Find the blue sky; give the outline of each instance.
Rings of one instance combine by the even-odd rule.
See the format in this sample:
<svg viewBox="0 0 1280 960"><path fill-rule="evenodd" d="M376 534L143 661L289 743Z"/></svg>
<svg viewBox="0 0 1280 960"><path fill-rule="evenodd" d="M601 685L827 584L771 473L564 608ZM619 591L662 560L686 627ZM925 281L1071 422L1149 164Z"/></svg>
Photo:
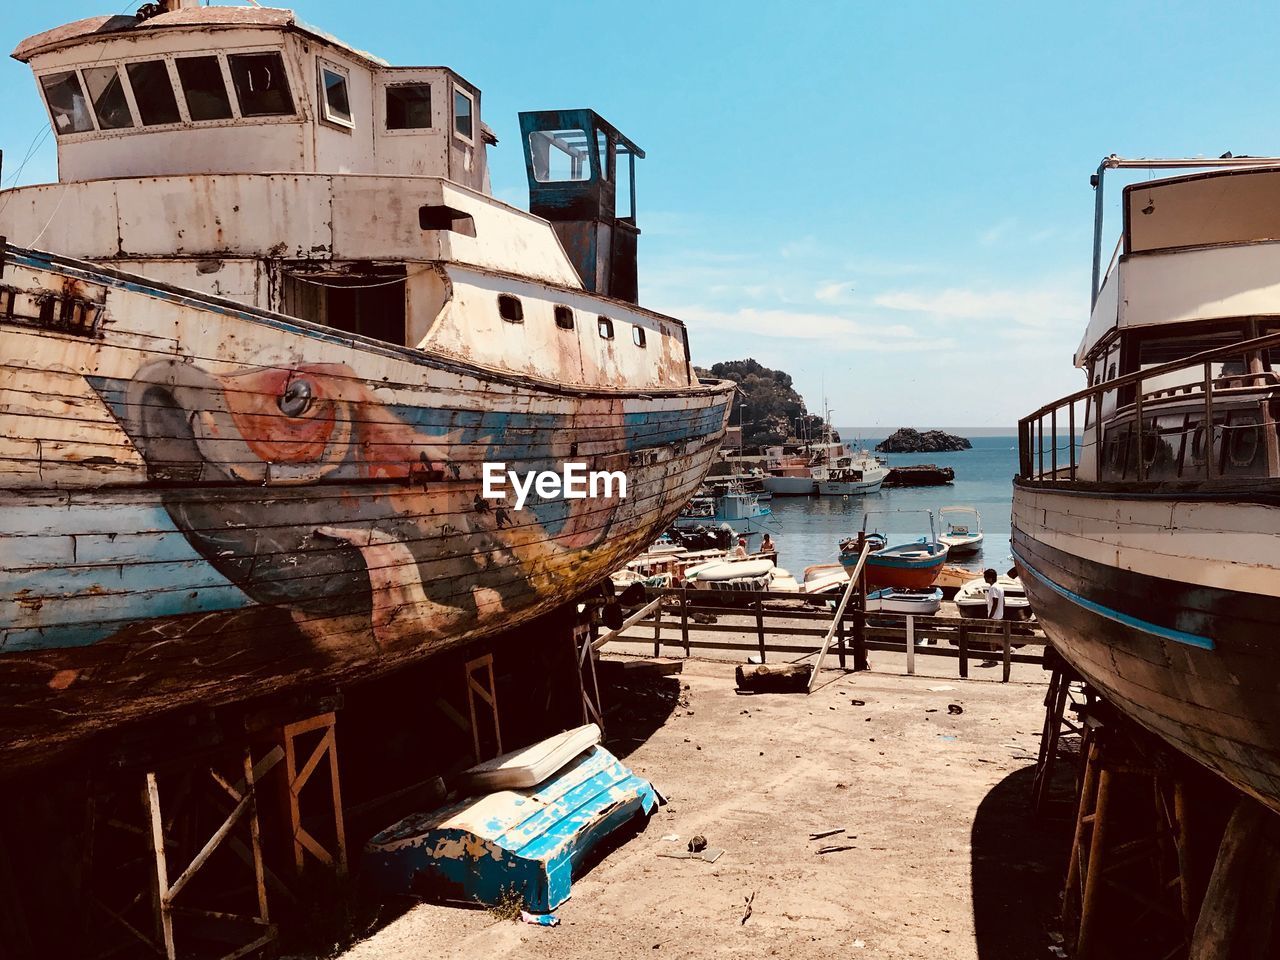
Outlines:
<svg viewBox="0 0 1280 960"><path fill-rule="evenodd" d="M516 115L522 109L592 106L649 152L639 166L642 302L688 321L695 363L750 357L790 372L814 409L824 388L836 422L866 425L1012 425L1020 415L1082 384L1069 359L1087 318L1092 206L1088 178L1101 156L1205 156L1280 153L1275 91L1278 9L1272 5L1182 3L804 3L719 2L567 3L489 2L481 6L392 1L296 0L301 18L397 64L449 64L483 89L484 117L502 140L490 153L495 194L523 206L527 200ZM6 187L46 118L25 65L6 60L0 69L6 104L0 122ZM64 0L56 4L5 3L0 40L9 50L24 36L83 16L120 11L111 1ZM20 174L19 183L54 179L54 147L47 137Z"/></svg>

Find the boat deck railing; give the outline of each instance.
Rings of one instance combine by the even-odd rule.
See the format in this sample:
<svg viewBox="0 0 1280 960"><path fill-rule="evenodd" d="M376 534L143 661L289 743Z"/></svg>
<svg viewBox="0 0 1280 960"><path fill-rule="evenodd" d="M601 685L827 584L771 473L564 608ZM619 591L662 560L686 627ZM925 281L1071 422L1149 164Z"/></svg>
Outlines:
<svg viewBox="0 0 1280 960"><path fill-rule="evenodd" d="M1078 391L1039 409L1019 422L1019 480L1051 483L1182 482L1217 485L1280 478L1280 435L1276 428L1280 409L1280 374L1265 368L1264 357L1280 354L1280 334L1269 334L1120 376ZM1238 364L1242 372L1225 373L1225 362Z"/></svg>

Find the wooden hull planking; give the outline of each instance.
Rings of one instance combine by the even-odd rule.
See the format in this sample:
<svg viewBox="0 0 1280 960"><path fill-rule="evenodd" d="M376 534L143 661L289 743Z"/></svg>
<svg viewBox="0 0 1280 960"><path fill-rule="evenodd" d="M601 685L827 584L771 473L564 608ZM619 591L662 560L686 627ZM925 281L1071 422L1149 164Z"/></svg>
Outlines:
<svg viewBox="0 0 1280 960"><path fill-rule="evenodd" d="M20 292L0 326L5 345L0 397L0 563L5 614L0 623L0 754L8 770L89 734L178 705L250 697L289 684L369 675L465 641L502 631L572 600L648 545L692 496L711 464L726 426L732 384L695 385L683 390L570 389L464 365L207 298L173 291L56 258L9 256L0 284ZM517 472L558 471L569 461L627 476L627 494L568 500L530 495L523 507L481 497L484 462ZM42 321L36 296L92 304L93 328Z"/></svg>
<svg viewBox="0 0 1280 960"><path fill-rule="evenodd" d="M1013 543L1015 559L1035 613L1056 648L1092 684L1133 719L1250 795L1280 812L1280 716L1275 707L1280 681L1280 663L1275 644L1275 625L1280 619L1280 577L1276 573L1275 539L1280 529L1280 506L1231 500L1197 500L1185 494L1164 497L1058 492L1021 484L1015 487Z"/></svg>

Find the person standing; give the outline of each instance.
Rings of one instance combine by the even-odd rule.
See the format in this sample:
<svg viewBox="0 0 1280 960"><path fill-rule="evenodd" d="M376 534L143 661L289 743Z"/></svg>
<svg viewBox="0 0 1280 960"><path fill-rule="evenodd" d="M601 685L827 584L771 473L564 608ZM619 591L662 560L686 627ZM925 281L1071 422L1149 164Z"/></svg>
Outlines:
<svg viewBox="0 0 1280 960"><path fill-rule="evenodd" d="M998 582L998 575L994 569L989 568L984 571L984 579L988 585L987 594L987 618L994 620L1004 620L1005 592L1003 588Z"/></svg>

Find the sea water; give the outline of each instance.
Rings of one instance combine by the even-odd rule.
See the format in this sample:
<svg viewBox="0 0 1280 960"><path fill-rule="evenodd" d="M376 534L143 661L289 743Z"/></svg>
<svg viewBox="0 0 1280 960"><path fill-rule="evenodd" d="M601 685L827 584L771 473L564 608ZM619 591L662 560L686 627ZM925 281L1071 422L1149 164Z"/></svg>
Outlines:
<svg viewBox="0 0 1280 960"><path fill-rule="evenodd" d="M985 542L979 553L950 559L950 563L978 570L991 566L1003 574L1012 564L1010 545L1012 482L1018 466L1017 436L971 437L972 450L943 453L878 454L892 466L930 463L955 469L954 483L931 487L887 487L874 494L848 497L776 497L764 503L771 508L775 522L767 528L779 546L779 564L800 578L806 565L837 562L839 540L858 534L866 513L867 529L886 533L891 544L910 541L929 534L929 519L921 510L934 510L936 532L941 532L937 517L940 506L962 505L976 508L981 514ZM849 446L873 449L880 439L866 439Z"/></svg>

